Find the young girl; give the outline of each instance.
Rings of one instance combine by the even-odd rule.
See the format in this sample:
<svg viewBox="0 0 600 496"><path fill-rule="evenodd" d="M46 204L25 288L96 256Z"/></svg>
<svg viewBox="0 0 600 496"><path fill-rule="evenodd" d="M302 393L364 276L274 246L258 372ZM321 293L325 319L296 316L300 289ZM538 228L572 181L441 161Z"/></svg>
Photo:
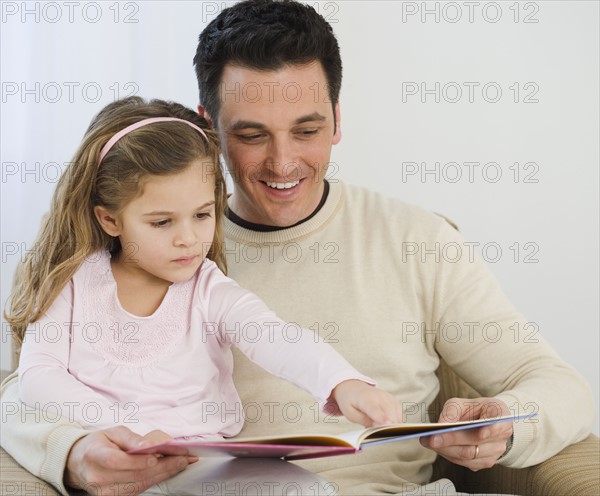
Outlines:
<svg viewBox="0 0 600 496"><path fill-rule="evenodd" d="M227 277L221 220L226 204L226 189L219 163L219 151L216 136L198 114L177 104L156 100L147 103L135 96L106 106L93 121L67 172L59 180L48 218L44 222L34 249L17 271L8 319L22 346L19 369L21 399L28 405L56 415L56 411L95 430L122 424L142 435L157 429L173 437L230 437L240 432L243 423L242 406L232 380L231 344L273 373L313 393L327 413L343 414L362 425L400 421L401 406L388 394L381 392L311 331L301 330L299 335L283 332L285 324L256 297Z"/></svg>

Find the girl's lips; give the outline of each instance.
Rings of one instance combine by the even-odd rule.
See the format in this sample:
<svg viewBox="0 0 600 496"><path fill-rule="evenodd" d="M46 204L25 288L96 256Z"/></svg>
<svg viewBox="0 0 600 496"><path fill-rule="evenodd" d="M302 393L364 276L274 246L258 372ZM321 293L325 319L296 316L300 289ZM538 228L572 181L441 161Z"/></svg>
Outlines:
<svg viewBox="0 0 600 496"><path fill-rule="evenodd" d="M188 265L192 263L197 257L197 255L193 255L195 256L183 257L179 258L175 260L173 261L181 265Z"/></svg>

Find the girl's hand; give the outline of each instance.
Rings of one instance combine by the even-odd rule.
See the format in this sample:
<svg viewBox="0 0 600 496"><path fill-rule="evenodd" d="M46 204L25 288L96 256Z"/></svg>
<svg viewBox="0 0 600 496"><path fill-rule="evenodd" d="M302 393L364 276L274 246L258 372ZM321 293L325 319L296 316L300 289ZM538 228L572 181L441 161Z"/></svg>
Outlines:
<svg viewBox="0 0 600 496"><path fill-rule="evenodd" d="M337 402L339 408L343 415L351 421L357 423L361 424L366 427L385 424L398 423L402 421L402 408L399 402L389 393L382 391L359 380L347 380L337 385L332 392L333 399Z"/></svg>

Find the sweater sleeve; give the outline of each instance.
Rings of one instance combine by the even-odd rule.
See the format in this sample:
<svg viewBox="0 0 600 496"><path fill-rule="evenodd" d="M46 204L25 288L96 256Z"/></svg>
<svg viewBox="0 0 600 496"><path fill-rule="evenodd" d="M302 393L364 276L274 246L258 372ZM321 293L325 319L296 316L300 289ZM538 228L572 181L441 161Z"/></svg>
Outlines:
<svg viewBox="0 0 600 496"><path fill-rule="evenodd" d="M63 417L81 424L90 429L103 429L119 425L119 419L127 418L128 412L116 402L111 402L108 398L81 382L69 372L69 358L72 333L73 284L72 280L63 290L47 312L26 330L18 367L20 399L29 407L41 411L44 417ZM127 426L136 433L143 435L152 430L152 427L132 419Z"/></svg>
<svg viewBox="0 0 600 496"><path fill-rule="evenodd" d="M462 247L461 256L450 261L440 258L435 279L435 289L432 304L434 322L429 322L429 329L437 329L435 348L456 373L484 396L497 398L505 403L514 415L537 412L536 418L513 423L514 437L512 449L499 461L504 465L516 468L526 467L542 462L567 446L586 437L592 429L594 407L592 395L588 385L578 372L562 360L541 336L536 324L528 321L514 308L502 291L492 273L475 254L467 250L467 245L457 231L443 223L438 247Z"/></svg>
<svg viewBox="0 0 600 496"><path fill-rule="evenodd" d="M214 289L210 300L217 303L212 306L212 321L218 322L221 339L235 346L251 360L272 374L301 388L313 395L319 402L322 409L328 414L341 415L338 405L331 397L332 390L344 380L358 379L374 386L376 384L372 379L360 373L331 346L323 341L317 334L296 324L284 322L273 312L254 294L240 287L233 281L223 276L222 280Z"/></svg>
<svg viewBox="0 0 600 496"><path fill-rule="evenodd" d="M63 482L64 473L68 456L75 442L89 433L82 426L63 417L49 418L40 411L26 406L19 399L18 380L16 372L6 378L0 389L1 408L3 413L2 424L2 436L0 436L0 444L16 461L32 474L50 483L63 495L68 494Z"/></svg>

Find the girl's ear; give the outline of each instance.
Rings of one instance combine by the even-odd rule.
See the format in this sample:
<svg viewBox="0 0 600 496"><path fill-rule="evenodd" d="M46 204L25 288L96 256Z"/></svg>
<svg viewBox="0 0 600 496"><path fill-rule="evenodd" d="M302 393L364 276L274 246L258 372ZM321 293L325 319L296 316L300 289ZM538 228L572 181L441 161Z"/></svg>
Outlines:
<svg viewBox="0 0 600 496"><path fill-rule="evenodd" d="M117 219L115 215L114 215L105 208L101 206L94 206L94 212L95 216L103 230L109 235L115 237L119 236L121 232L120 226Z"/></svg>

